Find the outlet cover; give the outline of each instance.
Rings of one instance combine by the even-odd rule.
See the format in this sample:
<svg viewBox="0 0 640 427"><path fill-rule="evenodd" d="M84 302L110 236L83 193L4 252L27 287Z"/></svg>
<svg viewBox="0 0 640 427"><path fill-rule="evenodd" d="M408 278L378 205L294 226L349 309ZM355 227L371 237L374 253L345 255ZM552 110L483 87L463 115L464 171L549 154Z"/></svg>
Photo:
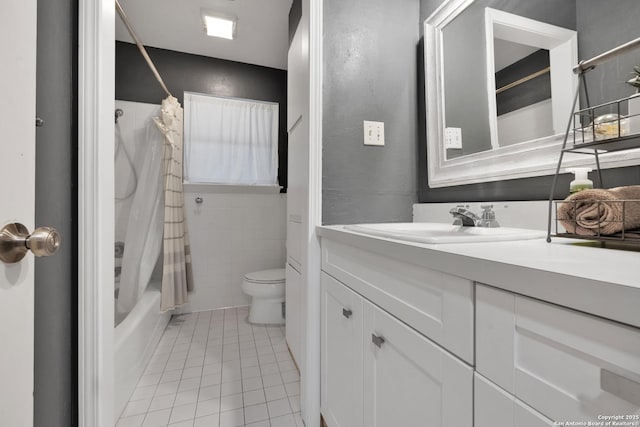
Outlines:
<svg viewBox="0 0 640 427"><path fill-rule="evenodd" d="M462 149L462 132L461 128L447 127L444 131L444 149Z"/></svg>
<svg viewBox="0 0 640 427"><path fill-rule="evenodd" d="M384 127L384 122L364 121L364 145L381 146L385 146Z"/></svg>

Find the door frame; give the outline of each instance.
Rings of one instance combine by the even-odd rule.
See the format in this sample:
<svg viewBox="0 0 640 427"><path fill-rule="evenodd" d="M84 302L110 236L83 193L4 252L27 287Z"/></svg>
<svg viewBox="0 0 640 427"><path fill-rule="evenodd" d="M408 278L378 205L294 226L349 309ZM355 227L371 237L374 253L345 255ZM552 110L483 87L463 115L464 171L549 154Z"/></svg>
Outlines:
<svg viewBox="0 0 640 427"><path fill-rule="evenodd" d="M113 160L114 122L108 118L113 118L115 86L115 6L113 0L79 0L78 21L78 140L78 319L78 418L80 427L113 427L115 423L113 412L113 378L114 294L113 290L114 272L114 164Z"/></svg>
<svg viewBox="0 0 640 427"><path fill-rule="evenodd" d="M115 423L113 411L114 399L114 295L113 291L114 269L114 165L113 158L115 91L115 6L113 0L79 0L78 21L78 136L79 140L78 167L78 283L78 406L80 427L113 427ZM308 265L308 284L306 330L306 347L302 406L307 425L318 426L320 416L320 244L315 228L322 225L322 33L323 25L323 0L304 0L310 14L309 39L310 132L309 136L310 184L309 192Z"/></svg>

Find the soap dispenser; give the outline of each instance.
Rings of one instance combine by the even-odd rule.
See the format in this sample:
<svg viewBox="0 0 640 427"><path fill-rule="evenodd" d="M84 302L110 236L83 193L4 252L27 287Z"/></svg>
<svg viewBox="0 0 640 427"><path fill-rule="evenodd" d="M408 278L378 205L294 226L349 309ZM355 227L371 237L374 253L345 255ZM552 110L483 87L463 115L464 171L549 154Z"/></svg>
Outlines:
<svg viewBox="0 0 640 427"><path fill-rule="evenodd" d="M570 193L572 194L587 189L593 189L593 182L589 179L587 174L593 170L589 168L568 168L567 171L574 174L574 180L570 184Z"/></svg>

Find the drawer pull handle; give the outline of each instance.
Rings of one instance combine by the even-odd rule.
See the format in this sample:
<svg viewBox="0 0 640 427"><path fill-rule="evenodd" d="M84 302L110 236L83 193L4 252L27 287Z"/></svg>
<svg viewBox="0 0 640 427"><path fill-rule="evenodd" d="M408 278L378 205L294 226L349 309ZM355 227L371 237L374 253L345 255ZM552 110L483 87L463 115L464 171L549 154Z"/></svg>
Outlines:
<svg viewBox="0 0 640 427"><path fill-rule="evenodd" d="M352 316L353 313L352 310L344 308L343 307L342 312L343 316L348 319Z"/></svg>
<svg viewBox="0 0 640 427"><path fill-rule="evenodd" d="M601 389L610 393L622 399L635 405L640 406L640 383L602 368L600 374Z"/></svg>
<svg viewBox="0 0 640 427"><path fill-rule="evenodd" d="M385 340L383 337L372 334L372 342L379 348L381 348L385 341Z"/></svg>

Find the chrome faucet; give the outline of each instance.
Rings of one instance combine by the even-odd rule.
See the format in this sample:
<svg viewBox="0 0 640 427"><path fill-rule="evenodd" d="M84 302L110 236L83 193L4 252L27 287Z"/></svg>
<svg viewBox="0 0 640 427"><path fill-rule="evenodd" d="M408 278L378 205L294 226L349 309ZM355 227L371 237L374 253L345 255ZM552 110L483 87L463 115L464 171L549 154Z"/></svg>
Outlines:
<svg viewBox="0 0 640 427"><path fill-rule="evenodd" d="M471 226L480 227L491 227L495 228L500 226L498 222L495 218L495 213L493 210L493 205L488 204L484 204L480 206L483 210L481 216L479 216L468 209L468 205L459 205L449 211L450 214L453 215L454 219L453 225Z"/></svg>

